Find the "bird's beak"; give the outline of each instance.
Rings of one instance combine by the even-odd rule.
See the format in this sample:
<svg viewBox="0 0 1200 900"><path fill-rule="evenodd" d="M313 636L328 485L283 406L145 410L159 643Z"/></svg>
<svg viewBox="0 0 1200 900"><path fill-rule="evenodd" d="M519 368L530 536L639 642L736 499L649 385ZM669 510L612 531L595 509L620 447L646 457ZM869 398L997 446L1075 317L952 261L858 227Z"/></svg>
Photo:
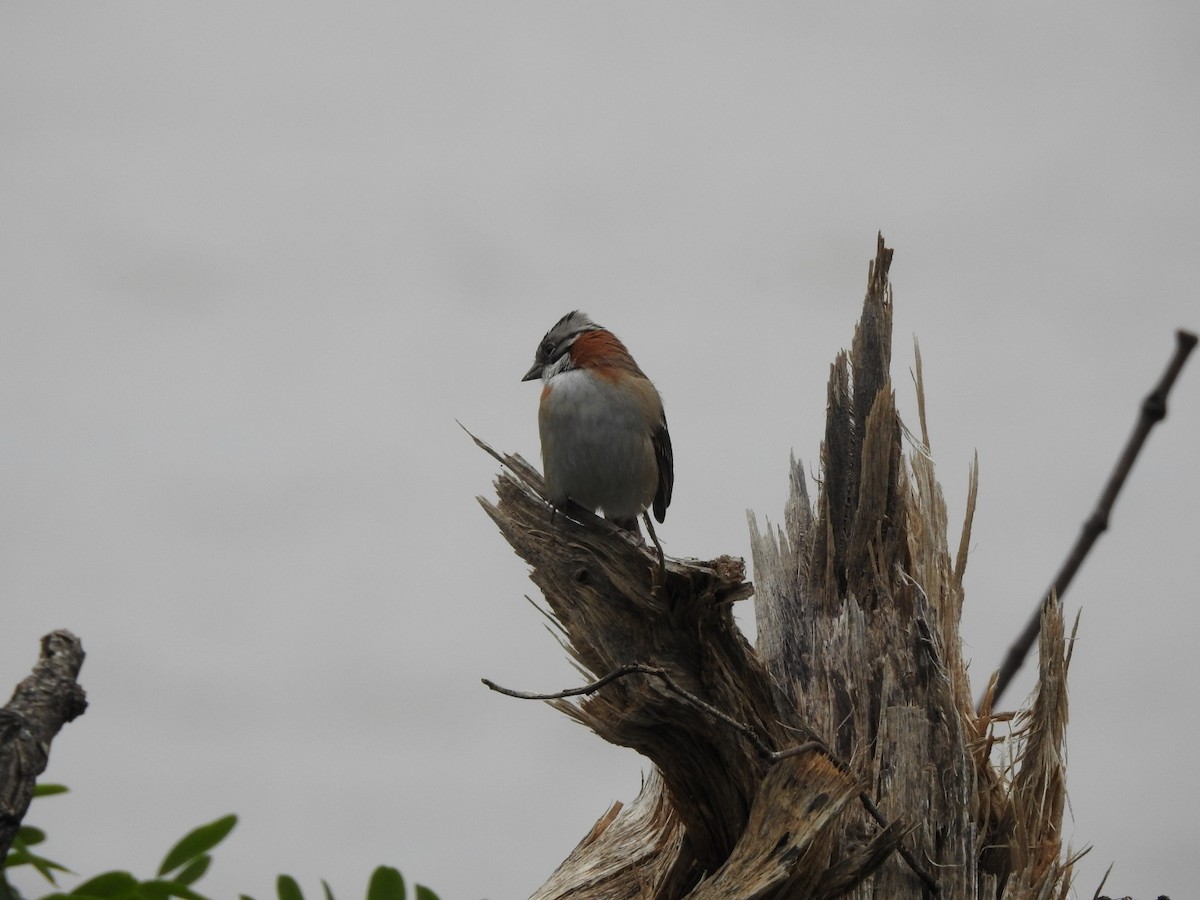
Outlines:
<svg viewBox="0 0 1200 900"><path fill-rule="evenodd" d="M535 363L523 377L521 381L528 381L537 379L542 376L544 366L540 363Z"/></svg>

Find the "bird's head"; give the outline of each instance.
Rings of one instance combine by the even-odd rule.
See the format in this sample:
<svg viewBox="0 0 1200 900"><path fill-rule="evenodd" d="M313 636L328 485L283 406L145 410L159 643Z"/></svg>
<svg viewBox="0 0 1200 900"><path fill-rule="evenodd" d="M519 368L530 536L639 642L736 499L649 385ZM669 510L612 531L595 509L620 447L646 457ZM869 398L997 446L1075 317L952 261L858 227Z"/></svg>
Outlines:
<svg viewBox="0 0 1200 900"><path fill-rule="evenodd" d="M534 364L523 377L522 382L537 379L548 380L556 374L571 367L570 348L577 338L585 332L604 330L601 326L595 324L583 311L575 310L562 317L545 335L536 350Z"/></svg>

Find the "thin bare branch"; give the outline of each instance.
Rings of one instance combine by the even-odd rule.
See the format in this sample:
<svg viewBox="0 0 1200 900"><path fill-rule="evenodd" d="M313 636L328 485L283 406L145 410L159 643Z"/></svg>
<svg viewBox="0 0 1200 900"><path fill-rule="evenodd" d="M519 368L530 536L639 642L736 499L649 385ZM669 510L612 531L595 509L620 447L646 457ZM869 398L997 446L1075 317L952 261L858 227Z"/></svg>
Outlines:
<svg viewBox="0 0 1200 900"><path fill-rule="evenodd" d="M1190 354L1197 343L1197 335L1180 329L1176 334L1175 351L1160 381L1144 399L1132 433L1106 485L1092 514L1085 522L1074 546L1022 632L1010 647L998 672L991 698L992 705L998 700L1024 662L1038 636L1042 610L1051 595L1062 598L1095 542L1108 527L1115 502L1152 428L1166 417L1168 396Z"/></svg>

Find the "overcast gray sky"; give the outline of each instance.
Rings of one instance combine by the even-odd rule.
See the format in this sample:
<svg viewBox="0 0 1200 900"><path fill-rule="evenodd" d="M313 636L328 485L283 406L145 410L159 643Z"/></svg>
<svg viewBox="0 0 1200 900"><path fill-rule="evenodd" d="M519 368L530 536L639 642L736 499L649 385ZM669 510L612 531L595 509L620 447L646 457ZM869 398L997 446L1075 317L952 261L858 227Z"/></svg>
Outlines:
<svg viewBox="0 0 1200 900"><path fill-rule="evenodd" d="M660 534L674 556L748 555L744 509L779 520L790 453L817 460L829 362L852 334L878 229L895 248L896 378L902 412L914 419L911 336L922 341L934 451L953 518L961 518L968 465L978 449L982 476L963 633L978 688L1023 622L1079 529L1181 327L1200 328L1195 272L1200 236L1200 12L1195 4L858 4L42 3L0 6L0 586L0 685L15 685L35 660L40 635L67 626L84 640L90 710L55 741L48 777L74 793L37 803L30 819L50 830L46 853L89 875L106 865L149 872L184 830L232 810L242 818L204 883L212 896L271 895L278 871L358 897L373 866L389 862L453 900L520 898L540 884L612 801L634 798L645 763L542 706L489 694L478 678L537 691L579 682L524 595L535 589L478 504L497 468L458 429L456 418L496 446L537 459L536 386L519 383L542 333L565 311L580 307L621 336L664 394L677 458L676 498ZM1094 847L1078 868L1077 893L1088 898L1111 861L1110 894L1186 896L1194 887L1200 556L1200 361L1193 361L1067 605L1084 613L1071 672L1069 840Z"/></svg>

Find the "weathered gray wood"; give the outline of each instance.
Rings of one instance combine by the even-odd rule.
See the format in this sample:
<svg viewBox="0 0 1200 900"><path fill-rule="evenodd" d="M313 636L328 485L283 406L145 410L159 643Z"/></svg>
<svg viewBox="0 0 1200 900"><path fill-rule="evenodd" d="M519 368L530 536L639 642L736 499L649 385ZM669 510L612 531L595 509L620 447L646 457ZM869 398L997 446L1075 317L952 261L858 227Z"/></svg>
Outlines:
<svg viewBox="0 0 1200 900"><path fill-rule="evenodd" d="M636 799L627 808L618 802L602 817L544 885L533 895L532 899L605 897L678 896L684 885L676 883L688 876L677 871L677 863L682 857L684 830L667 797L665 786L657 770L653 770Z"/></svg>

